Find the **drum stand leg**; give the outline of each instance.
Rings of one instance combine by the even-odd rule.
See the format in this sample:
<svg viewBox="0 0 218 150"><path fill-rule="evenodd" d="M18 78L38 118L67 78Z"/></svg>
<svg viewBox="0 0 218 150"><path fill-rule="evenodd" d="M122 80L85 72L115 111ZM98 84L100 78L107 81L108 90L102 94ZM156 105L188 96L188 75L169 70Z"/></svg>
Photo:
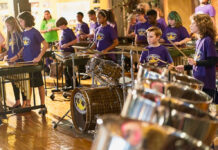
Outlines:
<svg viewBox="0 0 218 150"><path fill-rule="evenodd" d="M75 67L74 57L75 53L73 53L72 56L72 61L73 75L73 89L77 88L76 87L75 73L74 75L75 71L74 65Z"/></svg>
<svg viewBox="0 0 218 150"><path fill-rule="evenodd" d="M53 122L53 127L54 129L58 127L57 126L60 124L61 120L62 122L65 117L67 117L72 118L67 114L69 114L71 110L70 109L57 121L59 122Z"/></svg>
<svg viewBox="0 0 218 150"><path fill-rule="evenodd" d="M92 87L95 87L95 82L94 75L94 71L92 71L92 78L91 76L92 80Z"/></svg>
<svg viewBox="0 0 218 150"><path fill-rule="evenodd" d="M122 71L123 85L123 98L125 102L126 98L125 95L126 97L126 90L125 77L124 72L125 74L125 67L124 69L125 63L124 58L125 60L123 52L121 57L122 67Z"/></svg>
<svg viewBox="0 0 218 150"><path fill-rule="evenodd" d="M134 78L133 65L133 51L131 49L130 53L131 65L131 75L132 85L132 89L134 86Z"/></svg>

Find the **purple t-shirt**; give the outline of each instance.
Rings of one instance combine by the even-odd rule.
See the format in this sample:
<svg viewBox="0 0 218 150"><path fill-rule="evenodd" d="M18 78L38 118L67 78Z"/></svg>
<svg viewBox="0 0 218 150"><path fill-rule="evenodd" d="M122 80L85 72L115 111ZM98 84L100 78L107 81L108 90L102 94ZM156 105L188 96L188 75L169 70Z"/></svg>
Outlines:
<svg viewBox="0 0 218 150"><path fill-rule="evenodd" d="M78 39L80 35L83 34L89 34L89 29L88 25L84 22L82 23L78 23L76 26L76 35Z"/></svg>
<svg viewBox="0 0 218 150"><path fill-rule="evenodd" d="M9 44L8 50L8 54L7 52L8 56L8 60L9 59L17 55L17 53L21 50L19 49L23 48L22 35L21 33L16 33L18 32L14 33L13 32L14 40L13 42L11 37L9 40L8 46ZM13 52L12 49L12 45L13 47Z"/></svg>
<svg viewBox="0 0 218 150"><path fill-rule="evenodd" d="M90 22L90 34L94 34L97 27L99 27L101 25L97 22Z"/></svg>
<svg viewBox="0 0 218 150"><path fill-rule="evenodd" d="M31 61L39 55L41 51L41 44L44 40L44 39L40 33L39 31L34 28L31 29L27 31L24 31L22 35L23 39L24 48L23 53L23 60L26 61Z"/></svg>
<svg viewBox="0 0 218 150"><path fill-rule="evenodd" d="M139 22L135 25L135 33L137 36L137 41L138 39L137 43L138 42L146 43L147 42L146 33L147 28L148 30L148 26L147 22L143 23Z"/></svg>
<svg viewBox="0 0 218 150"><path fill-rule="evenodd" d="M167 27L167 25L164 18L161 17L161 18L157 20L158 23L164 26L165 29Z"/></svg>
<svg viewBox="0 0 218 150"><path fill-rule="evenodd" d="M114 29L116 34L118 35L117 23L115 22L116 23L112 23L108 22L108 26L109 25Z"/></svg>
<svg viewBox="0 0 218 150"><path fill-rule="evenodd" d="M113 41L118 38L116 33L114 29L109 25L107 25L103 27L101 26L98 27L95 32L94 41L95 42L97 46L97 50L100 51L104 50L113 44ZM115 59L115 55L111 55L109 56L113 59Z"/></svg>
<svg viewBox="0 0 218 150"><path fill-rule="evenodd" d="M190 36L188 32L185 27L181 26L177 28L175 27L173 28L169 26L165 29L165 31L163 35L163 39L164 39L166 43L170 43L169 40L171 40L173 42L178 42L184 40L185 38L189 38Z"/></svg>
<svg viewBox="0 0 218 150"><path fill-rule="evenodd" d="M216 13L215 9L214 8L211 4L206 4L208 5L199 6L195 8L195 14L207 14L212 17L214 17Z"/></svg>
<svg viewBox="0 0 218 150"><path fill-rule="evenodd" d="M213 89L215 89L216 73L216 69L215 65L213 66L194 66L193 69L193 74L195 78L203 82L204 84L204 88ZM208 57L217 57L214 41L209 37L208 36L204 38L197 41L196 44L195 61L206 60L207 60Z"/></svg>
<svg viewBox="0 0 218 150"><path fill-rule="evenodd" d="M73 31L69 28L62 30L61 36L61 40L59 42L60 47L64 44L68 43L76 39L76 37ZM73 53L74 52L74 48L72 47L68 47L70 48L64 48L63 50L63 48L61 49L65 52L72 52Z"/></svg>
<svg viewBox="0 0 218 150"><path fill-rule="evenodd" d="M165 30L165 28L162 24L158 23L157 23L156 27L160 28L162 32L163 34ZM146 25L148 28L149 28L153 26L154 25L150 24L147 20ZM162 34L162 36L163 36L163 35Z"/></svg>
<svg viewBox="0 0 218 150"><path fill-rule="evenodd" d="M132 25L130 25L129 29L129 33L127 34L129 34L135 31L136 24Z"/></svg>
<svg viewBox="0 0 218 150"><path fill-rule="evenodd" d="M143 52L140 57L140 63L145 63L150 62L148 63L154 64L158 66L162 66L167 65L157 60L159 59L169 63L170 65L173 61L172 58L169 53L167 49L163 46L161 45L157 47L149 47L151 46L146 47L147 51L143 51Z"/></svg>

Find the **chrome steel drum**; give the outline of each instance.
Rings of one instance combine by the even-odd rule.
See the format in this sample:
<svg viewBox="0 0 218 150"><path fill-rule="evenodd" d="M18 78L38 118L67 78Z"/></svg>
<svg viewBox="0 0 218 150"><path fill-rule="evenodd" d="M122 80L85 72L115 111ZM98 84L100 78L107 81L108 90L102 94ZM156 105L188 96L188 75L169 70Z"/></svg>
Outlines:
<svg viewBox="0 0 218 150"><path fill-rule="evenodd" d="M212 98L202 91L193 89L188 86L183 85L176 83L165 81L159 79L155 80L149 79L145 79L138 83L137 83L136 87L138 87L143 88L141 87L154 89L157 91L161 93L166 94L166 96L171 97L177 98L181 100L182 101L187 102L192 104L196 107L202 110L207 111L208 111L209 106L212 102Z"/></svg>
<svg viewBox="0 0 218 150"><path fill-rule="evenodd" d="M150 89L144 89L144 92L135 90L129 93L127 100L124 105L123 109L121 113L121 116L148 122L156 123L160 125L168 125L187 133L192 136L202 141L206 144L210 145L215 137L216 133L216 130L218 126L218 120L207 113L200 110L196 108L191 104L183 102L174 98L165 97L165 96Z"/></svg>
<svg viewBox="0 0 218 150"><path fill-rule="evenodd" d="M145 122L142 122L130 119L123 118L118 116L111 115L109 116L103 116L102 119L98 119L99 128L98 130L92 146L92 150L208 150L211 149L200 141L195 139L183 132L181 132L171 127L163 126L163 127L153 124Z"/></svg>
<svg viewBox="0 0 218 150"><path fill-rule="evenodd" d="M174 72L176 71L171 71L166 68L157 67L151 66L141 65L139 68L139 70L137 76L137 82L139 82L144 79L162 79L160 80L175 82L189 86L195 89L202 90L204 83L190 76L185 75L180 73Z"/></svg>

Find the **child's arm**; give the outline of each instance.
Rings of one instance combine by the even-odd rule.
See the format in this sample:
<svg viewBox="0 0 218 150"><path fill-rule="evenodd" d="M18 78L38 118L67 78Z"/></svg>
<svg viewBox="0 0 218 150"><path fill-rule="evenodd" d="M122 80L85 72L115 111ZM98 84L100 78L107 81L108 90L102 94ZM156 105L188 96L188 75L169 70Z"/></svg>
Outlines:
<svg viewBox="0 0 218 150"><path fill-rule="evenodd" d="M39 55L37 56L39 57L34 58L33 62L36 63L40 61L42 57L45 53L48 48L48 44L45 40L43 41L42 42L43 47Z"/></svg>
<svg viewBox="0 0 218 150"><path fill-rule="evenodd" d="M186 38L183 40L178 42L174 42L175 45L182 45L186 43L192 39L190 38Z"/></svg>
<svg viewBox="0 0 218 150"><path fill-rule="evenodd" d="M14 62L20 58L21 58L23 51L24 48L21 48L19 52L18 52L16 56L13 57L8 61L13 62Z"/></svg>
<svg viewBox="0 0 218 150"><path fill-rule="evenodd" d="M116 39L118 38L114 39L112 45L102 51L102 53L106 53L109 52L109 51L114 49L119 43L118 39Z"/></svg>
<svg viewBox="0 0 218 150"><path fill-rule="evenodd" d="M73 40L65 44L61 45L61 48L67 48L77 43L77 39Z"/></svg>

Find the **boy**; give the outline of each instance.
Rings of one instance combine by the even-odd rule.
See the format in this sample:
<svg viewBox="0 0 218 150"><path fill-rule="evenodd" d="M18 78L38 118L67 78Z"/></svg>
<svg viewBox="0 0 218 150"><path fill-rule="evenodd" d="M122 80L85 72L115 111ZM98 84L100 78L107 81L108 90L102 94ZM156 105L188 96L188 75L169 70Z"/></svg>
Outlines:
<svg viewBox="0 0 218 150"><path fill-rule="evenodd" d="M77 18L78 24L76 25L76 29L75 33L76 31L76 36L78 41L80 40L84 40L87 39L83 36L81 35L85 35L89 34L89 29L88 25L84 22L83 23L83 18L84 16L82 12L78 12L77 14Z"/></svg>
<svg viewBox="0 0 218 150"><path fill-rule="evenodd" d="M172 64L173 62L173 61L168 51L164 46L160 45L159 41L162 34L161 30L157 27L154 27L154 26L147 29L147 39L149 46L146 47L147 51L143 51L140 58L140 63L148 63L157 66L164 66L168 64ZM160 60L164 61L167 63L160 62Z"/></svg>
<svg viewBox="0 0 218 150"><path fill-rule="evenodd" d="M76 37L74 33L71 29L67 27L68 22L67 21L64 17L62 17L58 19L56 23L56 26L62 30L61 37L59 43L59 45L60 49L64 51L65 52L69 52L74 53L74 48L71 46L73 45L78 42L77 41ZM69 65L64 69L64 73L66 81L65 84L66 82L66 87L73 87L73 82L72 78L73 74L72 75L73 69L71 65Z"/></svg>

